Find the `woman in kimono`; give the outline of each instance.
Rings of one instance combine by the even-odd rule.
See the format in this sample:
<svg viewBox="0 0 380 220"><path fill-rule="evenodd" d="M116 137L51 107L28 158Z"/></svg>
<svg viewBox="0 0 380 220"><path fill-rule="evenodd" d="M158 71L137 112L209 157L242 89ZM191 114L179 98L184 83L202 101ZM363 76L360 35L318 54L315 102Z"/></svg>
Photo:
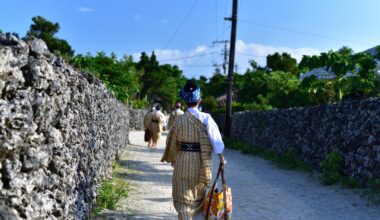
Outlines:
<svg viewBox="0 0 380 220"><path fill-rule="evenodd" d="M171 163L174 168L172 180L173 187L172 191L173 203L178 215L179 220L186 220L205 219L201 212L202 210L202 203L206 193L206 188L210 185L212 169L212 160L211 155L212 151L219 156L220 163L224 164L225 162L223 155L224 145L222 138L217 125L210 114L204 113L198 110L198 106L201 102L200 89L194 80L189 80L181 90L179 95L186 104L187 110L184 114L177 117L173 123L167 138L166 147L164 154L161 161Z"/></svg>
<svg viewBox="0 0 380 220"><path fill-rule="evenodd" d="M175 110L171 112L169 119L168 126L169 131L173 123L177 117L184 114L184 113L181 109L181 104L178 100L175 105Z"/></svg>
<svg viewBox="0 0 380 220"><path fill-rule="evenodd" d="M157 143L161 137L161 134L163 130L166 126L166 120L165 115L161 112L161 108L160 105L156 105L155 111L151 113L150 120L150 124L149 129L151 133L152 140L152 144L151 147L156 148Z"/></svg>

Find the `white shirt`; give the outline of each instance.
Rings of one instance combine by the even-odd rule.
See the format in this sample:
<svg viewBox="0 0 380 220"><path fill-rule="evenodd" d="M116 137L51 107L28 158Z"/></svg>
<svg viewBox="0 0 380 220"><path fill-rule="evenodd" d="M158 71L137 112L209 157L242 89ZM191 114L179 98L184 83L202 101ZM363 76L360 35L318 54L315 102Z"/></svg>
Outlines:
<svg viewBox="0 0 380 220"><path fill-rule="evenodd" d="M189 112L201 121L202 121L202 123L206 125L208 136L212 146L215 154L219 154L223 152L224 148L224 143L221 136L219 129L216 123L213 119L210 114L199 111L198 108L194 107L196 108L188 108L187 112Z"/></svg>
<svg viewBox="0 0 380 220"><path fill-rule="evenodd" d="M184 114L184 112L179 108L175 110L176 112L180 114Z"/></svg>
<svg viewBox="0 0 380 220"><path fill-rule="evenodd" d="M156 110L157 113L159 113L163 123L162 126L165 127L167 126L167 122L166 117L160 110Z"/></svg>

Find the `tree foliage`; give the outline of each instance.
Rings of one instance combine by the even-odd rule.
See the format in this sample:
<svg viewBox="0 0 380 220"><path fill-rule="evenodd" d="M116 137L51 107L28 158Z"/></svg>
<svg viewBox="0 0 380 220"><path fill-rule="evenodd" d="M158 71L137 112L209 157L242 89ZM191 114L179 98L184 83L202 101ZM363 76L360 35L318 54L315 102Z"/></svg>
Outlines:
<svg viewBox="0 0 380 220"><path fill-rule="evenodd" d="M83 71L86 71L92 73L96 76L103 81L103 82L110 90L114 92L115 96L125 104L129 104L134 100L138 99L138 94L141 88L140 77L141 73L135 69L135 64L130 56L124 56L122 59L118 60L115 54L111 54L111 56L107 56L104 52L98 52L95 57L90 54L82 55L80 54L74 57L71 61L75 66Z"/></svg>
<svg viewBox="0 0 380 220"><path fill-rule="evenodd" d="M54 35L59 32L60 27L59 23L54 23L48 20L41 16L37 16L32 18L33 23L30 27L28 32L27 33L28 36L34 36L43 39L46 43L49 49L49 50L58 55L68 58L72 57L74 55L74 51L66 40L60 39Z"/></svg>
<svg viewBox="0 0 380 220"><path fill-rule="evenodd" d="M280 54L276 52L275 54L267 56L267 67L271 69L269 70L276 71L280 71L287 72L291 73L296 74L298 69L297 65L297 61L294 57L293 59L290 54L286 53L284 53Z"/></svg>

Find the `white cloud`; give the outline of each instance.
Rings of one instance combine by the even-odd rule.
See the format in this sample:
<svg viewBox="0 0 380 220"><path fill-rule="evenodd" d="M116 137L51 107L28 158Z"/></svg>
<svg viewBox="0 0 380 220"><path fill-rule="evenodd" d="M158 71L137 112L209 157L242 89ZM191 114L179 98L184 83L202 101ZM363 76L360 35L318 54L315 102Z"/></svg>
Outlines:
<svg viewBox="0 0 380 220"><path fill-rule="evenodd" d="M83 13L95 12L94 11L94 9L86 7L81 7L83 6L77 8L78 10L79 11Z"/></svg>
<svg viewBox="0 0 380 220"><path fill-rule="evenodd" d="M155 53L160 64L166 64L166 63L179 66L184 72L185 76L190 77L196 77L203 75L210 77L214 71L213 63L217 63L221 64L223 61L223 57L221 54L223 46L217 47L211 47L203 45L200 45L189 50L173 49L154 49ZM282 52L290 53L292 57L296 58L299 63L303 55L315 55L320 53L319 49L311 48L301 48L281 47L252 43L246 43L239 39L236 43L236 51L235 62L238 66L238 72L244 73L247 68L249 68L249 60L253 59L261 66L266 66L266 56L275 52L284 53ZM133 54L134 60L139 60L141 53ZM151 56L149 52L147 56Z"/></svg>

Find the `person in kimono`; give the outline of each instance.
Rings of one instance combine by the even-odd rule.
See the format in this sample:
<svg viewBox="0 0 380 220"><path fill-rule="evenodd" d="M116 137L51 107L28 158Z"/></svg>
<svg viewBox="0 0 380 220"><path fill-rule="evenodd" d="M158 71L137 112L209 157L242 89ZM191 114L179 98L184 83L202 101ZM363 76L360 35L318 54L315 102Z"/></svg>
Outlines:
<svg viewBox="0 0 380 220"><path fill-rule="evenodd" d="M150 118L149 131L150 129L152 139L152 143L151 147L156 149L157 143L161 138L161 134L165 127L167 126L166 121L166 116L161 112L161 108L160 105L157 104L155 108L155 111L152 112Z"/></svg>
<svg viewBox="0 0 380 220"><path fill-rule="evenodd" d="M181 109L181 104L178 100L175 105L175 110L171 112L169 119L168 126L169 131L173 123L177 117L184 114L184 113Z"/></svg>
<svg viewBox="0 0 380 220"><path fill-rule="evenodd" d="M181 90L179 95L186 104L187 110L184 114L177 117L173 123L167 138L165 151L161 161L171 163L173 167L172 188L173 203L178 215L178 220L187 220L206 219L202 214L202 203L206 193L206 188L211 185L212 161L212 151L219 157L220 163L226 164L223 156L224 144L220 132L217 125L210 114L199 111L198 107L201 101L200 93L200 89L194 80L189 80Z"/></svg>
<svg viewBox="0 0 380 220"><path fill-rule="evenodd" d="M143 119L143 122L145 130L149 130L148 132L150 133L150 126L152 118L152 114L155 110L155 109L154 105L151 110L152 111L147 112L147 115L146 113ZM150 137L148 141L147 140L148 144L148 147L152 147L153 145L152 136L150 135Z"/></svg>

